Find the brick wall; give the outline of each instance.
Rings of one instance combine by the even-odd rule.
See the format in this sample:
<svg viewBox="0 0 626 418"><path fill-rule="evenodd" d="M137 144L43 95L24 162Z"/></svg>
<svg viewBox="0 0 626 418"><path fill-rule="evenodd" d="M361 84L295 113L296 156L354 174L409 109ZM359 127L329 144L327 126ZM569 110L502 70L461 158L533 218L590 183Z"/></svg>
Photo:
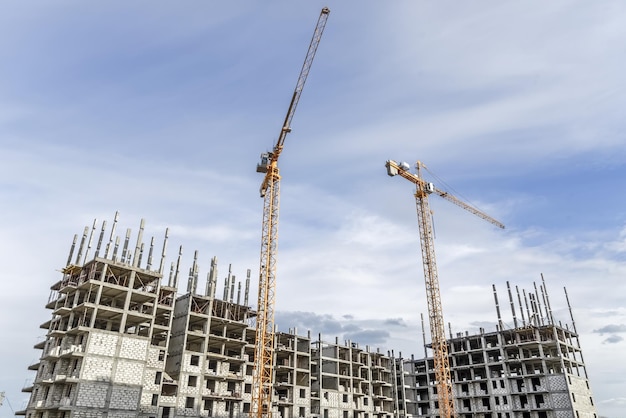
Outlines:
<svg viewBox="0 0 626 418"><path fill-rule="evenodd" d="M110 401L109 406L110 409L137 410L141 393L141 387L133 387L117 385L114 385L111 389Z"/></svg>
<svg viewBox="0 0 626 418"><path fill-rule="evenodd" d="M144 380L150 380L153 390L159 390L154 384L154 373L146 373L146 365L149 357L154 364L158 363L158 350L149 350L149 343L146 338L133 335L124 335L112 332L102 331L92 331L89 335L81 372L81 381L78 386L78 390L75 403L77 410L75 416L82 418L97 418L101 416L87 416L97 412L84 410L81 408L94 408L103 409L97 413L108 411L108 417L128 418L137 416L137 412L141 404L151 405L152 395L142 396Z"/></svg>
<svg viewBox="0 0 626 418"><path fill-rule="evenodd" d="M108 390L109 385L104 382L81 382L78 386L78 391L75 404L77 407L98 408L104 408L106 405Z"/></svg>

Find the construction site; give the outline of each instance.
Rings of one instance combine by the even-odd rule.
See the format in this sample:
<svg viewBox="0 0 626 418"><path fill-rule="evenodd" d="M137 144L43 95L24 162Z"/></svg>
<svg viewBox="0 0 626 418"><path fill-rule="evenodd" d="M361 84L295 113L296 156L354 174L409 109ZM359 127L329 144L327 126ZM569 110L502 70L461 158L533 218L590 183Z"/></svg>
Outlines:
<svg viewBox="0 0 626 418"><path fill-rule="evenodd" d="M181 417L252 417L256 341L258 312L249 305L250 269L244 281L238 281L230 272L219 277L217 258L213 258L206 280L199 280L199 266L195 261L183 278L175 261L166 272L163 256L167 235L158 249L152 238L148 249L142 241L132 245L127 238L119 249L114 238L103 245L104 226L100 233L97 247L89 253L89 226L78 243L76 237L60 279L52 285L46 307L52 311L51 319L40 326L47 332L46 339L34 348L41 350L40 361L29 366L36 376L23 390L31 395L26 409L17 413L28 418ZM507 285L504 299L494 289L494 311L499 323L497 331L447 335L449 367L456 416L501 418L526 417L596 417L595 407L573 317L565 324L553 318L547 286L543 282L528 291ZM432 346L423 334L424 352L421 357L362 345L357 341L325 340L313 330L272 333L269 408L262 416L281 418L313 417L334 418L398 418L442 416ZM515 327L504 327L501 311L510 308Z"/></svg>
<svg viewBox="0 0 626 418"><path fill-rule="evenodd" d="M117 235L118 213L108 226L95 220L71 241L68 257L62 265L60 277L51 279L51 293L45 304L52 317L41 325L47 336L33 348L42 351L38 361L27 368L36 375L22 390L30 395L28 404L16 414L31 418L163 418L190 417L251 418L407 418L425 417L534 418L598 418L568 294L563 289L570 317L555 319L544 279L528 290L507 283L493 285L495 329L453 334L449 323L446 328L438 275L429 197L441 198L501 229L502 223L423 178L424 163L418 162L413 173L409 164L388 159L384 164L389 177L402 177L414 187L428 317L422 320L422 354L402 353L393 347L380 348L319 334L321 330L298 330L291 324L276 324L277 249L280 193L279 158L330 12L326 7L321 12L282 127L272 151L263 153L255 171L264 175L260 190L263 206L261 249L258 273L248 268L244 280L238 280L229 266L227 275L218 273L218 258L213 257L207 273L202 273L197 250L191 266L181 266L182 246L176 259L166 266L169 231L165 230L161 242L144 241L144 219L135 236L129 228L124 235ZM251 285L259 290L256 299L250 299ZM504 298L496 289L506 287Z"/></svg>

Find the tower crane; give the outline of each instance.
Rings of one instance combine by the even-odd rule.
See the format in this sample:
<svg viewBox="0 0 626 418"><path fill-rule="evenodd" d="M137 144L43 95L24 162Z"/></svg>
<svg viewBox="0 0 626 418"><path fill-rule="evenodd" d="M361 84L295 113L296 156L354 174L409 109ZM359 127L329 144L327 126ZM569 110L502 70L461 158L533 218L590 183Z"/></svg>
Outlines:
<svg viewBox="0 0 626 418"><path fill-rule="evenodd" d="M431 337L440 416L445 418L456 417L452 387L452 383L445 329L434 247L434 236L430 208L429 210L428 196L434 193L454 204L499 227L504 228L503 224L474 207L458 199L447 192L440 190L422 178L421 169L426 168L424 164L418 161L416 165L417 174L411 173L409 163L398 163L390 159L386 163L387 173L390 177L398 175L415 184L416 188L415 196L416 202L422 254Z"/></svg>
<svg viewBox="0 0 626 418"><path fill-rule="evenodd" d="M324 7L321 11L283 124L277 141L272 151L261 154L261 161L257 166L257 172L266 174L260 187L260 195L264 199L260 261L256 331L253 376L252 411L253 416L259 418L271 416L273 385L274 320L278 231L279 215L280 181L281 177L279 173L278 160L283 149L286 136L291 130L291 122L293 117L325 27L330 12L330 8Z"/></svg>

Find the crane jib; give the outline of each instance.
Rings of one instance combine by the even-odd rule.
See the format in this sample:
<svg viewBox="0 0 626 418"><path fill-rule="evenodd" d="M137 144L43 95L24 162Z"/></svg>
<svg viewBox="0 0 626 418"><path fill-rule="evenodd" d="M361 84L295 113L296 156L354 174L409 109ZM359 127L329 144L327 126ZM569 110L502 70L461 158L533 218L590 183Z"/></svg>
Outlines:
<svg viewBox="0 0 626 418"><path fill-rule="evenodd" d="M324 8L321 13L308 50L295 88L277 141L274 147L275 160L277 160L284 143L286 136L291 130L291 122L295 113L302 92L306 81L324 30L330 10L328 8Z"/></svg>

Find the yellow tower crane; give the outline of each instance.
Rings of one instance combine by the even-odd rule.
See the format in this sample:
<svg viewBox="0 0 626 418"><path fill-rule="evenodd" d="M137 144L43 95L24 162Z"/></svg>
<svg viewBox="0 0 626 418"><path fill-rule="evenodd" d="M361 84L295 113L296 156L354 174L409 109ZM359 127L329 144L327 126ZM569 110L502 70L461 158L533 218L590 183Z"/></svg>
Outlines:
<svg viewBox="0 0 626 418"><path fill-rule="evenodd" d="M426 168L419 160L416 165L417 174L411 173L409 164L405 163L399 164L392 160L387 160L386 165L388 176L394 176L399 175L415 184L416 188L415 196L421 244L423 266L425 279L429 321L439 408L439 415L444 418L456 417L452 386L452 382L441 299L434 247L434 237L431 214L427 196L434 193L481 218L486 220L501 228L505 228L503 224L474 207L463 202L447 192L438 189L431 183L424 180L421 175L421 169Z"/></svg>
<svg viewBox="0 0 626 418"><path fill-rule="evenodd" d="M260 188L260 194L264 199L258 297L252 395L252 415L258 418L271 417L273 386L274 319L278 232L279 217L280 179L278 160L283 149L286 136L291 130L291 120L292 120L330 12L329 8L324 7L321 12L306 56L282 127L276 144L271 152L261 154L261 161L257 166L257 172L266 173Z"/></svg>

